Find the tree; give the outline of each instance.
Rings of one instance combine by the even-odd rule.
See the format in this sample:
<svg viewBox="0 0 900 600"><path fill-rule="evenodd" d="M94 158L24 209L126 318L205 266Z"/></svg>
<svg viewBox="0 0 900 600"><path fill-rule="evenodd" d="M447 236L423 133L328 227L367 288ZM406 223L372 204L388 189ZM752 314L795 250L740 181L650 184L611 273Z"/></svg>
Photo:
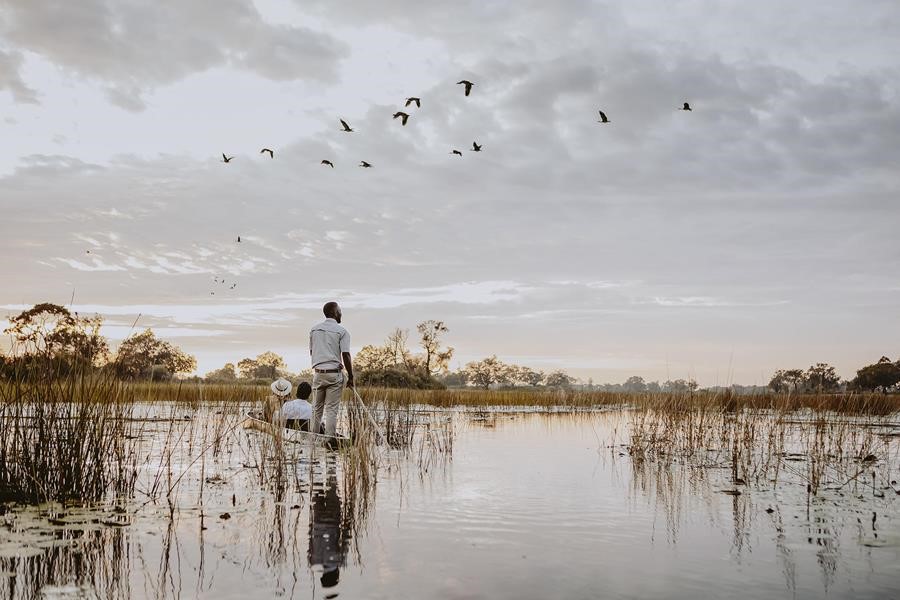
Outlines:
<svg viewBox="0 0 900 600"><path fill-rule="evenodd" d="M221 368L210 372L206 374L205 379L208 381L233 381L237 379L237 375L234 363L227 363Z"/></svg>
<svg viewBox="0 0 900 600"><path fill-rule="evenodd" d="M167 378L177 374L186 374L196 369L196 359L176 346L157 338L151 329L148 328L144 331L126 338L119 346L116 358L113 364L116 374L120 377L127 379L156 378Z"/></svg>
<svg viewBox="0 0 900 600"><path fill-rule="evenodd" d="M627 379L623 385L623 389L628 392L632 392L636 393L645 392L647 388L645 382L643 378L638 376L632 376Z"/></svg>
<svg viewBox="0 0 900 600"><path fill-rule="evenodd" d="M549 387L554 387L566 389L570 388L575 383L575 379L560 369L547 374L545 380L545 384Z"/></svg>
<svg viewBox="0 0 900 600"><path fill-rule="evenodd" d="M534 387L539 385L545 380L545 374L541 371L533 369L529 367L512 367L514 370L514 379L518 382Z"/></svg>
<svg viewBox="0 0 900 600"><path fill-rule="evenodd" d="M9 319L9 325L3 332L12 336L17 349L25 356L42 358L67 363L80 362L84 364L97 366L107 358L109 353L108 342L100 333L102 318L98 315L91 317L83 317L71 312L65 307L50 303L41 303Z"/></svg>
<svg viewBox="0 0 900 600"><path fill-rule="evenodd" d="M792 369L788 370L777 370L769 382L769 387L774 391L779 393L796 392L801 390L805 380L805 375L803 371L799 369Z"/></svg>
<svg viewBox="0 0 900 600"><path fill-rule="evenodd" d="M257 366L258 366L255 359L247 358L240 359L237 364L237 369L241 378L248 379L254 378Z"/></svg>
<svg viewBox="0 0 900 600"><path fill-rule="evenodd" d="M840 386L840 377L836 372L835 368L825 363L818 363L809 367L805 374L805 385L806 389L820 393L827 392L832 392L838 390Z"/></svg>
<svg viewBox="0 0 900 600"><path fill-rule="evenodd" d="M241 378L250 379L266 379L273 380L283 376L285 374L286 364L283 358L279 355L269 350L258 355L255 359L247 358L242 359L238 362L237 367Z"/></svg>
<svg viewBox="0 0 900 600"><path fill-rule="evenodd" d="M403 367L411 371L421 365L422 361L416 359L409 350L407 342L408 338L408 331L397 327L387 338L384 345L387 353L392 357L392 364L398 367Z"/></svg>
<svg viewBox="0 0 900 600"><path fill-rule="evenodd" d="M271 351L267 351L257 356L256 360L257 366L256 377L274 380L281 376L281 372L286 368L286 364L283 358L279 355Z"/></svg>
<svg viewBox="0 0 900 600"><path fill-rule="evenodd" d="M854 389L887 392L897 388L900 383L900 361L896 362L891 362L889 358L882 356L880 360L875 364L866 366L857 371L857 375L850 384Z"/></svg>
<svg viewBox="0 0 900 600"><path fill-rule="evenodd" d="M421 337L420 343L425 352L424 365L426 373L433 375L446 371L454 350L451 346L441 350L441 336L450 330L443 321L435 320L428 320L418 324L417 329Z"/></svg>
<svg viewBox="0 0 900 600"><path fill-rule="evenodd" d="M353 364L356 370L363 371L378 371L396 367L395 358L394 354L390 348L384 345L380 346L368 345L362 347L353 359Z"/></svg>
<svg viewBox="0 0 900 600"><path fill-rule="evenodd" d="M468 378L466 374L463 370L457 370L459 371L448 372L441 377L440 380L446 387L462 387L466 386L468 382Z"/></svg>
<svg viewBox="0 0 900 600"><path fill-rule="evenodd" d="M494 355L480 361L468 363L465 367L464 372L469 382L476 386L488 389L491 385L507 383L510 379L510 368Z"/></svg>
<svg viewBox="0 0 900 600"><path fill-rule="evenodd" d="M683 379L677 379L673 381L668 379L662 386L662 390L668 393L672 393L676 394L694 392L698 387L697 382L692 379L687 380Z"/></svg>
<svg viewBox="0 0 900 600"><path fill-rule="evenodd" d="M361 372L357 380L359 384L365 386L389 388L436 389L441 389L445 387L443 383L428 375L421 369L412 371L402 368L387 368L389 369L365 371Z"/></svg>

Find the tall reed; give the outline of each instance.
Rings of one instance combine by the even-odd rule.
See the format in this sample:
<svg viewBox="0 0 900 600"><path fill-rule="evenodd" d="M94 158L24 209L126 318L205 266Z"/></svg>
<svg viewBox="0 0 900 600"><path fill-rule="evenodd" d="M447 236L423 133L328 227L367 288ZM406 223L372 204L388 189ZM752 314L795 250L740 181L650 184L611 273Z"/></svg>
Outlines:
<svg viewBox="0 0 900 600"><path fill-rule="evenodd" d="M51 377L21 379L15 378L0 385L0 499L36 503L48 501L88 502L131 496L137 474L139 423L131 419L134 403L123 384L109 377L85 372L71 372L63 378Z"/></svg>

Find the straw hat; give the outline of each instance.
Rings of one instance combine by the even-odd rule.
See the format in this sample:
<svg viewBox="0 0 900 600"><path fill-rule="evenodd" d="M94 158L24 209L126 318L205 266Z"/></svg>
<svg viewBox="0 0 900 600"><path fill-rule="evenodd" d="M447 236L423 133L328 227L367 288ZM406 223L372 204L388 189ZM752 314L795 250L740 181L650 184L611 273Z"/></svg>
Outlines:
<svg viewBox="0 0 900 600"><path fill-rule="evenodd" d="M291 382L283 378L280 378L274 382L270 386L274 394L281 396L286 396L290 394L292 389L292 385Z"/></svg>

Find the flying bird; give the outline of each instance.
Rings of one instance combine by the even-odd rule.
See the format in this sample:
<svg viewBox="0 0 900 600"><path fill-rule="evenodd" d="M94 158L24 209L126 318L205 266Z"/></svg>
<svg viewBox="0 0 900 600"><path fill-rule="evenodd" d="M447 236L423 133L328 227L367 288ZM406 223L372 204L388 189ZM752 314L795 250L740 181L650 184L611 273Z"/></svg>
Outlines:
<svg viewBox="0 0 900 600"><path fill-rule="evenodd" d="M692 111L692 109L689 103L684 101L683 106L680 110L688 111Z"/></svg>
<svg viewBox="0 0 900 600"><path fill-rule="evenodd" d="M89 254L92 252L90 250L86 250L86 253Z"/></svg>
<svg viewBox="0 0 900 600"><path fill-rule="evenodd" d="M604 123L608 123L609 121L606 114L601 110L600 109L599 114L601 120L597 122Z"/></svg>
<svg viewBox="0 0 900 600"><path fill-rule="evenodd" d="M416 97L410 97L408 98L407 98L405 103L405 107L409 107L412 102L416 104L417 108L421 108L420 98Z"/></svg>
<svg viewBox="0 0 900 600"><path fill-rule="evenodd" d="M477 144L477 142L473 141L473 146L471 150L475 152L480 152L482 148L482 145Z"/></svg>
<svg viewBox="0 0 900 600"><path fill-rule="evenodd" d="M210 292L210 295L215 295L215 292Z"/></svg>
<svg viewBox="0 0 900 600"><path fill-rule="evenodd" d="M393 119L401 118L402 120L402 125L405 126L409 117L409 114L401 111L397 112L393 114Z"/></svg>
<svg viewBox="0 0 900 600"><path fill-rule="evenodd" d="M361 161L359 166L365 168L371 168L373 165L365 161Z"/></svg>
<svg viewBox="0 0 900 600"><path fill-rule="evenodd" d="M342 126L344 132L353 132L353 130L345 120L341 119L340 118L340 122Z"/></svg>
<svg viewBox="0 0 900 600"><path fill-rule="evenodd" d="M260 152L260 154L267 153L270 155L270 158L274 158L274 154L272 150L268 148L263 148Z"/></svg>
<svg viewBox="0 0 900 600"><path fill-rule="evenodd" d="M330 160L324 159L320 162L320 164L329 166L334 169L334 165Z"/></svg>
<svg viewBox="0 0 900 600"><path fill-rule="evenodd" d="M229 163L234 157L230 157L226 156L223 152L222 156L224 164L225 163Z"/></svg>
<svg viewBox="0 0 900 600"><path fill-rule="evenodd" d="M239 236L241 235L237 236L237 243L241 243L241 236Z"/></svg>
<svg viewBox="0 0 900 600"><path fill-rule="evenodd" d="M457 86L461 84L465 86L465 96L469 96L471 91L472 86L474 85L473 82L466 80L462 80L458 82L457 81Z"/></svg>
<svg viewBox="0 0 900 600"><path fill-rule="evenodd" d="M237 284L235 283L234 283L230 286L229 290L230 289L234 290Z"/></svg>
<svg viewBox="0 0 900 600"><path fill-rule="evenodd" d="M462 152L456 149L453 149L451 153L452 154L460 156L463 156Z"/></svg>

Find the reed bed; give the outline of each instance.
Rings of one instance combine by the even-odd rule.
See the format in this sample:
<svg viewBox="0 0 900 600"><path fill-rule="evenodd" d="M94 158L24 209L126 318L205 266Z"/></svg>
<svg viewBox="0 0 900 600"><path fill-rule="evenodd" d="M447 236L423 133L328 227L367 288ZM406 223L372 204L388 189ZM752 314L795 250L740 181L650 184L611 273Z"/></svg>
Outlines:
<svg viewBox="0 0 900 600"><path fill-rule="evenodd" d="M271 393L269 387L265 385L237 384L209 384L186 381L152 382L141 381L125 383L126 388L137 402L152 403L162 402L169 403L185 404L194 407L204 403L211 403L231 405L260 402Z"/></svg>
<svg viewBox="0 0 900 600"><path fill-rule="evenodd" d="M898 452L896 412L886 410L890 405L869 397L848 397L837 406L814 396L803 402L792 402L790 398L774 398L772 402L739 405L726 399L683 404L675 402L639 403L639 410L629 411L627 451L638 464L647 461L663 464L680 463L690 468L727 469L732 485L777 485L782 481L805 484L807 493L814 495L825 487L836 491L859 483L861 477L871 477L872 494L883 497L883 490L892 488L890 475Z"/></svg>
<svg viewBox="0 0 900 600"><path fill-rule="evenodd" d="M761 410L796 411L805 409L853 415L887 415L900 412L900 394L847 392L843 393L774 393L738 395L729 391L699 391L692 393L637 393L538 388L489 389L463 388L432 390L375 388L360 388L363 397L375 397L392 408L421 405L441 408L464 407L520 407L585 409L620 406L669 410L718 409L731 411L745 408ZM268 386L238 383L233 384L169 381L165 382L127 382L121 384L135 402L153 403L158 402L186 404L195 407L208 402L230 405L260 402L270 393ZM15 384L0 381L0 391ZM345 395L345 402L349 397L349 390Z"/></svg>
<svg viewBox="0 0 900 600"><path fill-rule="evenodd" d="M852 393L830 394L775 394L737 395L727 391L683 393L619 393L565 389L510 389L488 390L464 388L443 390L365 389L366 394L376 394L392 406L425 405L443 408L464 407L510 407L567 409L571 410L620 407L674 411L712 410L733 411L741 409L771 410L790 412L803 410L824 411L847 415L888 415L900 412L900 394Z"/></svg>
<svg viewBox="0 0 900 600"><path fill-rule="evenodd" d="M0 386L0 500L36 503L51 501L73 501L88 502L128 497L132 494L137 474L137 443L141 424L131 418L134 402L126 388L114 379L83 374L72 374L62 379L44 379L30 382L12 381Z"/></svg>
<svg viewBox="0 0 900 600"><path fill-rule="evenodd" d="M872 394L774 394L739 396L729 393L639 394L537 389L478 390L474 389L414 390L368 388L360 390L367 404L357 401L349 390L345 393L344 430L355 442L343 451L342 476L357 489L371 489L391 457L414 458L421 474L452 458L456 423L446 409L479 410L520 409L578 413L602 409L623 409L628 416L628 450L636 460L686 460L729 467L734 481L771 479L801 467L812 490L854 476L858 460L873 456L886 465L890 445L872 425L886 424L900 409L900 395ZM171 503L187 473L199 472L198 500L202 505L203 481L222 453L234 454L242 416L267 396L267 386L186 382L120 382L106 376L76 373L61 377L0 382L0 499L35 503L49 500L91 502L143 496L154 502L164 498ZM278 495L305 488L304 476L296 467L304 449L275 436L261 436L241 448L260 485L267 486ZM807 457L802 466L792 458L791 454ZM149 422L157 433L144 436ZM138 482L138 471L152 475Z"/></svg>

